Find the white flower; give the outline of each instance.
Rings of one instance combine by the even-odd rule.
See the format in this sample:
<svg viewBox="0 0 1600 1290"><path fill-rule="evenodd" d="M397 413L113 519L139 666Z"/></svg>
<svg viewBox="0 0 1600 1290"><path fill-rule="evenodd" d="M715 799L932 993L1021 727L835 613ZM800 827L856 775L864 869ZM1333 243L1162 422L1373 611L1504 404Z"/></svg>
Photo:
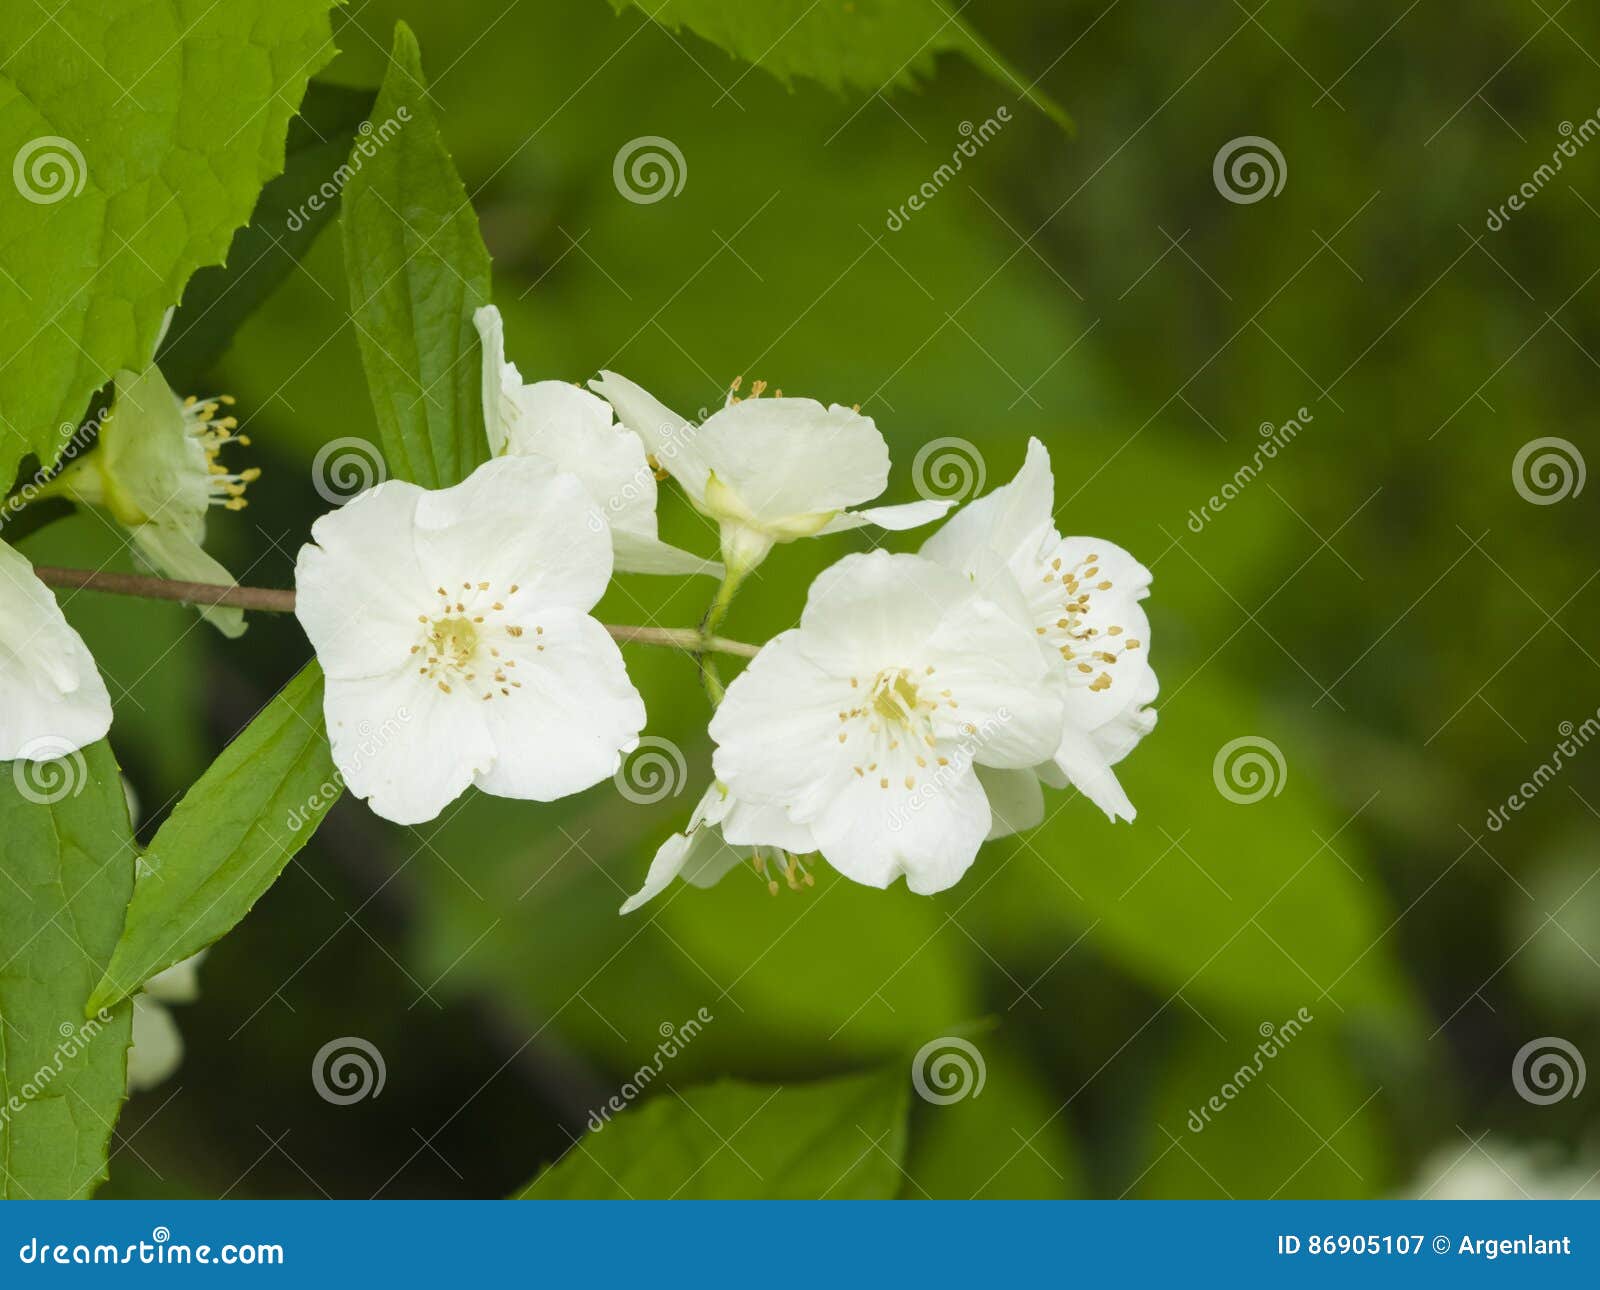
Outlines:
<svg viewBox="0 0 1600 1290"><path fill-rule="evenodd" d="M782 806L758 806L736 800L724 784L713 782L693 811L686 832L674 834L656 851L642 888L625 902L619 912L627 915L658 895L678 876L696 887L709 888L745 860L753 860L757 873L767 877L770 889L777 892L777 880L769 874L783 872L791 887L813 882L796 857L817 849L808 828L790 821ZM727 840L730 834L743 840L742 847Z"/></svg>
<svg viewBox="0 0 1600 1290"><path fill-rule="evenodd" d="M1053 521L1053 479L1047 450L1034 438L1016 479L966 507L922 546L922 554L967 575L981 592L1006 607L1032 631L1062 693L1064 719L1057 748L1037 772L1052 787L1075 786L1111 818L1132 820L1136 812L1112 769L1156 724L1156 713L1147 706L1158 696L1157 679L1148 659L1149 623L1140 602L1148 593L1152 574L1123 549L1097 538L1061 537Z"/></svg>
<svg viewBox="0 0 1600 1290"><path fill-rule="evenodd" d="M107 689L83 640L66 621L52 593L34 573L30 561L6 543L0 541L0 762L19 759L48 760L64 756L106 736L113 714Z"/></svg>
<svg viewBox="0 0 1600 1290"><path fill-rule="evenodd" d="M210 508L244 509L246 486L260 476L258 467L232 472L219 461L224 447L249 445L248 437L235 434L237 420L230 415L219 415L232 398L179 400L154 364L141 374L125 371L117 373L115 402L100 429L98 442L40 491L103 509L129 532L136 553L162 576L182 581L233 586L233 576L203 549ZM233 607L201 606L198 612L228 637L237 637L246 630L242 611Z"/></svg>
<svg viewBox="0 0 1600 1290"><path fill-rule="evenodd" d="M489 461L456 487L432 492L402 481L385 482L316 522L297 563L297 614L327 676L325 713L333 757L349 789L385 818L407 825L431 820L471 784L492 795L546 801L572 794L613 775L646 721L644 706L606 629L588 614L612 575L612 553L607 527L595 521L597 504L576 478L534 458L508 457ZM406 726L396 737L371 738L399 722Z"/></svg>
<svg viewBox="0 0 1600 1290"><path fill-rule="evenodd" d="M657 484L639 436L616 424L609 404L577 386L552 379L525 385L515 364L505 361L502 318L496 306L484 306L473 315L483 348L483 406L491 455L535 456L548 461L555 469L575 474L602 505L601 511L612 530L617 572L723 575L721 565L662 542L657 535Z"/></svg>
<svg viewBox="0 0 1600 1290"><path fill-rule="evenodd" d="M128 1087L131 1092L143 1091L158 1085L170 1077L181 1063L184 1051L182 1037L169 1010L170 1005L191 1003L199 996L197 970L207 951L203 950L153 976L133 1000L132 1039L127 1054Z"/></svg>
<svg viewBox="0 0 1600 1290"><path fill-rule="evenodd" d="M960 575L921 557L880 552L847 557L822 573L813 585L799 627L776 637L731 685L711 724L716 776L742 803L784 807L789 822L803 826L824 858L847 878L882 888L904 873L910 890L927 895L953 885L969 867L985 837L1017 826L1013 781L1050 756L1060 739L1061 705L1047 681L1047 663L1028 632ZM724 819L723 834L734 845L774 841L758 831L748 836ZM1004 807L997 812L985 777L993 770Z"/></svg>
<svg viewBox="0 0 1600 1290"><path fill-rule="evenodd" d="M952 502L936 500L854 511L847 509L880 496L888 484L889 452L872 419L849 408L793 397L751 398L731 402L697 427L674 413L633 382L607 370L590 386L609 401L623 424L641 438L654 461L676 478L695 507L719 523L724 560L735 571L746 571L763 559L774 543L869 525L895 530L913 528L940 518Z"/></svg>

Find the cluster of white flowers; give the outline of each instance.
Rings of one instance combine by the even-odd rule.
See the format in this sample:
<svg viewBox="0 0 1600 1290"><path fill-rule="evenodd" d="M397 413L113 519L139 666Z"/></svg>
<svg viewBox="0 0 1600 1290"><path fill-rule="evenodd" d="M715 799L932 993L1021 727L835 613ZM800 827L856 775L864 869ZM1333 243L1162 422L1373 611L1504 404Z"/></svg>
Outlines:
<svg viewBox="0 0 1600 1290"><path fill-rule="evenodd" d="M413 825L434 819L470 786L499 796L548 802L611 778L644 729L647 714L610 632L591 613L616 571L719 578L710 613L690 647L701 653L741 582L780 543L862 527L908 530L943 518L949 501L870 506L888 485L889 453L881 432L860 410L752 389L698 424L678 416L630 380L606 371L586 389L552 380L527 384L504 356L502 320L494 307L479 310L488 462L457 486L436 490L388 480L317 521L296 565L296 612L326 675L325 716L334 759L349 789L387 819ZM708 668L715 778L683 831L662 845L627 913L680 877L704 887L747 859L770 883L811 881L804 857L818 855L855 882L933 894L959 881L984 841L1034 827L1045 817L1043 787L1074 786L1114 820L1135 815L1113 768L1156 722L1144 599L1151 574L1116 545L1057 532L1049 454L1033 440L1017 478L957 513L914 554L849 554L815 579L797 626L768 642L726 690ZM97 448L60 475L59 493L110 512L156 568L196 582L232 581L200 548L208 505L235 505L254 472L230 473L216 459L236 427L216 401L179 403L155 369L119 378L118 401ZM104 736L111 709L92 659L24 558L1 545L0 684L0 757L21 757L41 733L54 737L53 756ZM720 562L669 545L657 536L658 481L670 478L720 532ZM396 713L407 713L406 733L374 750L361 732L390 725ZM235 609L206 613L228 634L243 629Z"/></svg>

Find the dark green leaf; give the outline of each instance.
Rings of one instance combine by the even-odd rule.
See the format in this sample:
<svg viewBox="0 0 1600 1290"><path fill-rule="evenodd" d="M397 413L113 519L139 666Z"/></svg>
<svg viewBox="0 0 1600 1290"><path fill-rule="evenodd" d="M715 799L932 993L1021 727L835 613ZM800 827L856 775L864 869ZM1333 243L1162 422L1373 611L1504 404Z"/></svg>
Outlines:
<svg viewBox="0 0 1600 1290"><path fill-rule="evenodd" d="M794 75L810 77L837 91L849 87L874 93L891 88L912 89L932 75L938 53L959 52L983 72L1066 128L1072 123L1061 107L1002 59L944 0L648 0L609 0L618 13L632 5L673 31L686 27L735 56L762 67L787 84Z"/></svg>
<svg viewBox="0 0 1600 1290"><path fill-rule="evenodd" d="M0 902L0 1161L0 1194L7 1198L85 1198L106 1174L107 1146L125 1091L131 1008L125 1004L97 1014L84 1006L114 947L134 881L135 852L119 770L108 744L103 741L55 762L0 764L0 870L7 880Z"/></svg>
<svg viewBox="0 0 1600 1290"><path fill-rule="evenodd" d="M343 783L333 765L322 721L323 674L314 662L301 671L223 752L159 829L141 863L122 936L89 1004L91 1010L113 1003L138 990L148 978L210 944L236 925L263 895L342 793Z"/></svg>
<svg viewBox="0 0 1600 1290"><path fill-rule="evenodd" d="M425 85L418 46L408 27L398 24L391 65L373 112L372 154L346 187L341 219L352 314L390 474L431 488L457 484L488 456L482 412L479 345L471 315L490 299L490 262L470 200L442 140Z"/></svg>
<svg viewBox="0 0 1600 1290"><path fill-rule="evenodd" d="M589 1134L519 1194L522 1199L695 1198L704 1199L880 1199L894 1196L902 1184L901 1162L905 1154L908 1083L905 1069L897 1066L877 1072L808 1084L764 1085L725 1081L679 1093L665 1086L647 1105L625 1111Z"/></svg>
<svg viewBox="0 0 1600 1290"><path fill-rule="evenodd" d="M190 393L228 348L240 326L285 279L338 210L341 170L374 103L373 92L314 81L309 85L299 113L290 124L283 173L264 187L249 223L235 234L224 265L204 268L191 278L157 360L174 388Z"/></svg>

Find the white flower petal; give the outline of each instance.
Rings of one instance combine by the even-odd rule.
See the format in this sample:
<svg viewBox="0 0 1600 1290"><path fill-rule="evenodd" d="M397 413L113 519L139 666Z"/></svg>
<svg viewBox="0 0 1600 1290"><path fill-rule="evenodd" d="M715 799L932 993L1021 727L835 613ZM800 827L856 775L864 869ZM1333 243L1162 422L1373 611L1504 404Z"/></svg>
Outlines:
<svg viewBox="0 0 1600 1290"><path fill-rule="evenodd" d="M721 579L725 571L723 564L670 545L653 536L643 536L614 526L612 532L616 571L647 574L684 575L703 574Z"/></svg>
<svg viewBox="0 0 1600 1290"><path fill-rule="evenodd" d="M83 640L66 621L52 592L35 576L31 562L7 544L0 541L0 762L46 751L50 757L62 756L102 739L109 729L113 713L105 684Z"/></svg>
<svg viewBox="0 0 1600 1290"><path fill-rule="evenodd" d="M180 1032L168 1009L159 1001L142 994L134 997L131 1038L131 1045L127 1052L127 1074L129 1090L133 1092L145 1091L162 1083L174 1074L183 1060L184 1046Z"/></svg>
<svg viewBox="0 0 1600 1290"><path fill-rule="evenodd" d="M195 954L163 970L144 983L143 992L165 1003L191 1003L199 997L198 969L210 950L203 949Z"/></svg>
<svg viewBox="0 0 1600 1290"><path fill-rule="evenodd" d="M235 578L221 563L208 554L194 538L181 530L156 521L132 527L129 531L136 553L162 577L180 581L223 586L237 586ZM243 609L216 605L196 606L201 616L227 638L236 639L244 634L246 627Z"/></svg>
<svg viewBox="0 0 1600 1290"><path fill-rule="evenodd" d="M1030 439L1025 463L1011 482L968 504L922 546L922 555L965 573L988 574L1020 554L1035 556L1047 538L1054 538L1053 501L1053 479L1048 452L1038 439Z"/></svg>
<svg viewBox="0 0 1600 1290"><path fill-rule="evenodd" d="M523 636L500 644L503 682L480 673L470 695L490 733L495 753L492 765L478 774L476 784L485 791L503 797L547 801L577 793L615 774L623 752L635 746L646 719L644 703L628 678L618 646L598 622L577 610L552 606L522 614ZM480 690L493 697L480 699Z"/></svg>
<svg viewBox="0 0 1600 1290"><path fill-rule="evenodd" d="M936 521L946 514L955 503L953 499L931 499L916 502L843 512L826 523L819 532L824 535L850 530L870 525L893 531L908 530Z"/></svg>
<svg viewBox="0 0 1600 1290"><path fill-rule="evenodd" d="M1044 799L1039 777L1030 769L996 769L979 765L976 772L991 807L992 819L988 840L994 840L1032 829L1042 822L1044 815Z"/></svg>
<svg viewBox="0 0 1600 1290"><path fill-rule="evenodd" d="M1110 760L1089 735L1070 726L1065 728L1061 742L1053 758L1053 767L1112 820L1133 821L1136 811L1111 766Z"/></svg>
<svg viewBox="0 0 1600 1290"><path fill-rule="evenodd" d="M991 826L991 810L975 774L969 769L923 792L903 791L897 784L883 790L875 779L853 778L812 823L819 851L836 870L855 881L883 889L903 873L910 891L929 895L954 885L971 865Z"/></svg>
<svg viewBox="0 0 1600 1290"><path fill-rule="evenodd" d="M478 704L459 691L446 694L432 681L419 677L409 663L391 676L354 679L327 679L324 711L334 762L352 795L366 800L375 813L398 824L414 825L432 820L494 763L494 744Z"/></svg>
<svg viewBox="0 0 1600 1290"><path fill-rule="evenodd" d="M517 584L526 604L561 604L586 611L598 601L611 577L613 562L610 535L598 503L573 474L557 474L548 463L532 457L502 457L484 464L458 486L434 492L422 492L415 507L415 542L418 558L427 580L452 592L463 583L489 582L497 593Z"/></svg>
<svg viewBox="0 0 1600 1290"><path fill-rule="evenodd" d="M312 543L301 547L296 566L296 615L313 646L323 671L331 678L348 679L389 676L406 660L418 634L418 614L433 607L436 597L416 554L412 533L422 489L406 481L388 481L356 497L343 508L320 517L311 528Z"/></svg>
<svg viewBox="0 0 1600 1290"><path fill-rule="evenodd" d="M750 802L728 796L720 829L728 842L747 849L755 847L773 847L802 856L817 849L811 828L791 819L786 808L780 804Z"/></svg>
<svg viewBox="0 0 1600 1290"><path fill-rule="evenodd" d="M487 437L491 456L498 457L506 451L510 425L517 417L516 397L523 384L518 368L505 360L504 349L503 320L497 307L490 305L476 309L472 319L480 337L482 352L482 399Z"/></svg>
<svg viewBox="0 0 1600 1290"><path fill-rule="evenodd" d="M675 413L635 383L613 372L603 371L598 379L589 382L590 387L610 403L620 421L641 439L648 453L682 485L688 495L697 502L704 498L709 469L698 450L699 428Z"/></svg>

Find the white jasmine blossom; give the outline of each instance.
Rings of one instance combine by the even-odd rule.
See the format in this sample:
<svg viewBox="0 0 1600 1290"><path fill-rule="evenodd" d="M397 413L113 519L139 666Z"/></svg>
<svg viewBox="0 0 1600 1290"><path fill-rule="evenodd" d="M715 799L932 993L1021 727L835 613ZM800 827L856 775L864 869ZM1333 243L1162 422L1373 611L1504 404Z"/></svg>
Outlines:
<svg viewBox="0 0 1600 1290"><path fill-rule="evenodd" d="M1111 818L1133 820L1136 811L1112 770L1156 724L1156 713L1147 706L1158 696L1158 682L1149 660L1149 622L1140 601L1147 597L1152 574L1126 551L1099 538L1062 537L1054 525L1053 478L1047 449L1034 438L1016 479L966 507L923 545L922 554L966 575L980 592L1004 606L1033 633L1062 697L1063 720L1058 745L1036 771L1052 787L1075 786Z"/></svg>
<svg viewBox="0 0 1600 1290"><path fill-rule="evenodd" d="M846 878L884 888L903 873L912 892L932 894L958 882L991 832L1006 831L1017 808L1007 771L1024 771L1049 758L1060 740L1062 708L1031 632L983 596L960 574L920 557L879 552L847 557L817 577L798 627L775 638L731 685L711 724L717 777L739 801L784 809L789 822L803 826L823 857ZM1002 772L996 791L1005 804L998 819L982 767ZM724 821L724 836L734 844L772 839L738 837Z"/></svg>
<svg viewBox="0 0 1600 1290"><path fill-rule="evenodd" d="M748 859L774 892L779 888L775 874L782 873L791 887L814 884L812 877L797 857L817 849L808 828L790 821L782 806L758 806L736 800L725 785L714 781L696 806L685 832L674 834L656 851L643 886L621 906L620 914L630 913L661 893L678 876L695 887L708 888ZM736 837L742 845L729 840Z"/></svg>
<svg viewBox="0 0 1600 1290"><path fill-rule="evenodd" d="M52 592L40 581L26 557L0 541L0 762L19 759L48 760L64 756L104 737L113 718L107 688L85 643L64 617Z"/></svg>
<svg viewBox="0 0 1600 1290"><path fill-rule="evenodd" d="M730 570L742 574L760 562L775 543L869 525L897 531L917 527L942 517L953 502L935 500L857 510L848 509L878 497L888 485L889 448L871 419L850 408L791 397L760 398L764 386L754 385L755 398L735 399L697 426L674 413L633 382L607 370L589 385L610 402L622 424L639 436L654 462L676 479L696 508L719 523L723 556Z"/></svg>
<svg viewBox="0 0 1600 1290"><path fill-rule="evenodd" d="M646 721L643 702L627 676L619 650L602 625L589 615L612 573L611 538L593 499L576 477L530 457L503 457L484 464L460 485L437 492L390 480L317 521L297 563L297 613L327 677L325 713L333 756L350 790L385 818L407 825L431 820L470 785L497 796L546 801L572 794L613 775ZM375 746L363 734L392 723L399 714L407 721L404 734Z"/></svg>
<svg viewBox="0 0 1600 1290"><path fill-rule="evenodd" d="M125 370L115 377L116 400L101 426L97 446L75 460L42 491L103 509L128 531L137 555L160 575L182 581L233 586L233 576L203 549L209 511L214 506L236 511L244 508L246 487L261 475L258 467L232 471L220 461L224 448L249 445L249 437L236 434L238 420L224 411L234 402L230 397L178 399L154 364L139 375ZM230 606L201 606L199 613L226 636L237 637L245 631L243 612Z"/></svg>
<svg viewBox="0 0 1600 1290"><path fill-rule="evenodd" d="M721 565L662 542L658 537L656 476L648 461L643 443L635 433L617 423L606 401L572 384L554 380L525 384L516 365L505 360L502 316L495 306L484 306L473 315L483 348L483 406L491 455L537 456L556 468L576 475L601 504L601 513L612 529L616 569L620 572L723 575Z"/></svg>
<svg viewBox="0 0 1600 1290"><path fill-rule="evenodd" d="M170 1011L171 1005L192 1003L199 996L197 968L208 952L203 950L153 976L133 999L132 1040L126 1056L129 1092L144 1091L163 1083L177 1070L185 1053L182 1036Z"/></svg>

